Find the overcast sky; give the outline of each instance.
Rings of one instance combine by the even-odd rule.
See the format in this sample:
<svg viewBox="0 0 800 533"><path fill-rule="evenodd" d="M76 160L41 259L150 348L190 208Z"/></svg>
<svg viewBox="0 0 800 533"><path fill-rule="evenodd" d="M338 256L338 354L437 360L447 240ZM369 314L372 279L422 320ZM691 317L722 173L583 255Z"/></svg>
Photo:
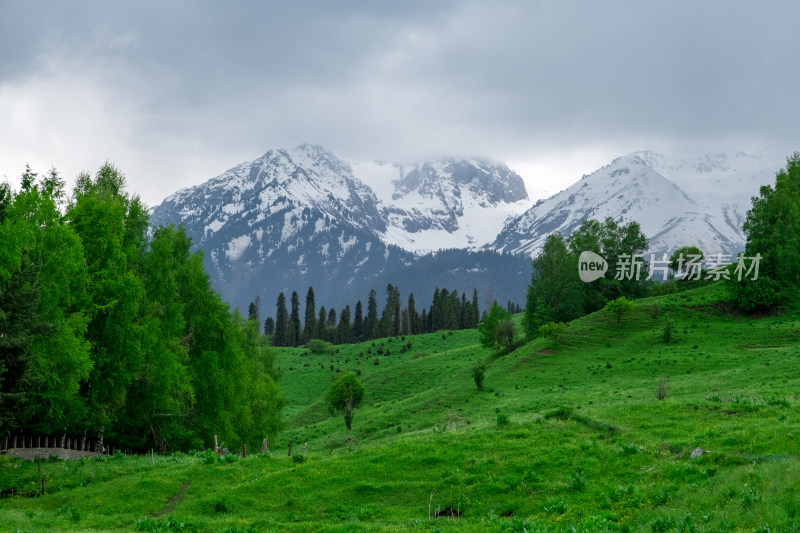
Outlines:
<svg viewBox="0 0 800 533"><path fill-rule="evenodd" d="M319 144L347 157L409 162L437 156L483 156L507 163L524 177L533 197L554 193L617 156L647 148L671 155L770 147L787 152L800 149L800 2L710 1L629 2L507 1L306 2L100 1L51 2L0 0L0 173L16 188L26 162L40 172L55 166L67 179L111 161L127 174L129 187L152 206L175 190L204 181L273 147L291 148L303 142Z"/></svg>

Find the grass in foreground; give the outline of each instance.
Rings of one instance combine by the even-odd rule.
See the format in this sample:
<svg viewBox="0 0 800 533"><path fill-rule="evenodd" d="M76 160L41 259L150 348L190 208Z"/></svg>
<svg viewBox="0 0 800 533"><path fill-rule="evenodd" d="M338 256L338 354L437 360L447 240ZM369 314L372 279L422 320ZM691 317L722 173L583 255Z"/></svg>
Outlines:
<svg viewBox="0 0 800 533"><path fill-rule="evenodd" d="M448 332L341 346L337 354L317 356L295 348L279 352L283 390L288 398L286 431L271 446L273 454L221 463L208 454L155 457L127 457L41 464L50 493L42 497L0 499L0 524L3 530L40 531L186 530L209 531L573 531L686 531L796 531L800 525L800 454L797 395L800 390L800 317L793 315L752 320L725 313L719 286L639 301L621 325L599 313L571 323L558 344L540 338L501 358L477 345L475 331ZM352 432L345 429L342 418L329 415L321 399L333 376L358 369L367 391L365 406L356 411ZM34 464L0 459L0 486L35 492L41 479ZM470 368L480 360L488 363L485 390L478 392ZM309 444L303 458L285 456L289 441ZM672 343L663 343L663 325L668 315L675 325ZM666 382L666 398L656 399L660 379ZM689 455L699 446L706 452L693 460Z"/></svg>

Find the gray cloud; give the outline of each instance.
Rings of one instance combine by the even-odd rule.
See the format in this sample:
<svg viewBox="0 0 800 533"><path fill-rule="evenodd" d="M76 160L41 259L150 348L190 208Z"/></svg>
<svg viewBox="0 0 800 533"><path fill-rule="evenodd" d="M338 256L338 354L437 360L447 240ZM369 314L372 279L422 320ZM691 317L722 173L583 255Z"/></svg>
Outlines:
<svg viewBox="0 0 800 533"><path fill-rule="evenodd" d="M241 2L10 2L0 3L0 172L14 181L25 163L56 166L69 175L94 168L108 158L128 173L130 185L152 204L179 187L199 182L275 146L291 147L304 141L322 144L348 156L407 160L438 155L480 155L516 161L572 157L583 149L604 158L640 148L663 150L758 148L768 144L787 149L797 146L799 60L800 38L794 28L800 9L795 2L503 2Z"/></svg>

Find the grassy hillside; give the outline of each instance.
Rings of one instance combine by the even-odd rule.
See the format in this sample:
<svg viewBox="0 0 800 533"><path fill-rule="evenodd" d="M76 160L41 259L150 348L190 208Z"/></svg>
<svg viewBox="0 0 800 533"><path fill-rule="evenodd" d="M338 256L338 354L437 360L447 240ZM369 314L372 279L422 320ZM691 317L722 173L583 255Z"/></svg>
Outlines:
<svg viewBox="0 0 800 533"><path fill-rule="evenodd" d="M710 286L689 292L638 301L620 325L599 312L571 323L558 343L542 338L500 357L478 345L476 331L447 332L342 346L334 355L311 355L303 349L284 349L277 356L283 372L281 386L288 399L285 431L270 446L272 453L222 461L207 453L43 463L40 475L35 465L0 458L0 490L12 486L35 493L44 475L49 491L44 497L0 499L0 527L12 531L190 530L207 531L794 531L800 528L800 414L798 410L800 347L800 313L751 320L726 312L720 286ZM329 414L321 398L334 377L345 371L358 371L368 393L363 406L356 411L352 431L347 431L342 416ZM484 391L477 391L470 369L481 360L488 365ZM662 341L667 316L675 323L672 342ZM656 399L660 380L667 386L664 400ZM293 441L295 458L285 456L289 441ZM705 452L695 459L690 456L698 446ZM304 442L307 453L297 457Z"/></svg>

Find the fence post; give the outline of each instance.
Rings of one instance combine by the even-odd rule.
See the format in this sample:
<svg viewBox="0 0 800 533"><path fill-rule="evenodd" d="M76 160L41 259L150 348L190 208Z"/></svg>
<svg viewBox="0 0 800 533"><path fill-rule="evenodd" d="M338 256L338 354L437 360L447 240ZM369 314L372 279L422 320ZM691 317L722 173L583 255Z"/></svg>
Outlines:
<svg viewBox="0 0 800 533"><path fill-rule="evenodd" d="M40 435L38 436L37 437L37 448L41 448L41 435Z"/></svg>
<svg viewBox="0 0 800 533"><path fill-rule="evenodd" d="M307 443L306 441L303 445L302 450L302 454L305 454L306 450Z"/></svg>
<svg viewBox="0 0 800 533"><path fill-rule="evenodd" d="M219 447L218 444L218 436L216 435L214 435L214 450L217 455L221 454L220 453Z"/></svg>
<svg viewBox="0 0 800 533"><path fill-rule="evenodd" d="M64 449L65 445L66 434L63 434L61 438L60 444L60 448Z"/></svg>
<svg viewBox="0 0 800 533"><path fill-rule="evenodd" d="M18 436L14 435L12 441L12 448L16 448L17 446L17 437Z"/></svg>
<svg viewBox="0 0 800 533"><path fill-rule="evenodd" d="M44 446L45 448L49 448L49 436L45 436L45 442Z"/></svg>

